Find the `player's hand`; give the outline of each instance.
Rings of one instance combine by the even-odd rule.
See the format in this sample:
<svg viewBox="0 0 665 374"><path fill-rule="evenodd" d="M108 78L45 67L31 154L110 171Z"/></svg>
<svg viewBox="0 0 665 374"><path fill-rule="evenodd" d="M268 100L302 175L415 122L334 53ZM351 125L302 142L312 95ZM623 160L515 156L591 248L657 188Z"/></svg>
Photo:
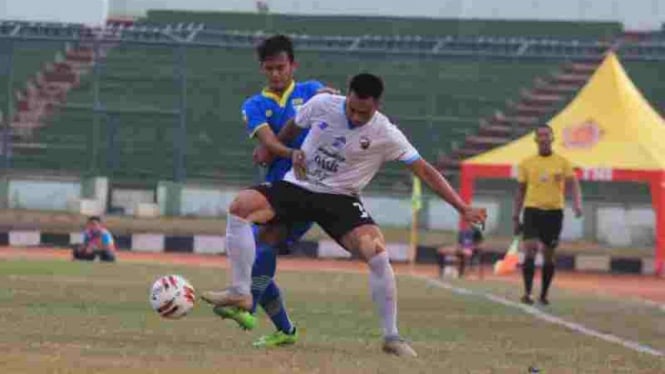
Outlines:
<svg viewBox="0 0 665 374"><path fill-rule="evenodd" d="M317 90L316 94L326 93L334 95L339 95L341 91L332 87L324 87Z"/></svg>
<svg viewBox="0 0 665 374"><path fill-rule="evenodd" d="M254 163L259 165L265 167L271 164L275 160L275 155L270 152L263 144L258 144L255 148L253 152L253 159Z"/></svg>
<svg viewBox="0 0 665 374"><path fill-rule="evenodd" d="M577 206L573 208L576 219L577 218L581 218L583 215L583 211L581 206Z"/></svg>
<svg viewBox="0 0 665 374"><path fill-rule="evenodd" d="M485 226L484 225L487 218L487 210L483 208L479 208L467 207L462 214L463 219L468 223L475 225Z"/></svg>
<svg viewBox="0 0 665 374"><path fill-rule="evenodd" d="M292 161L293 169L297 179L301 180L305 180L307 172L306 167L306 160L305 153L301 150L294 150L292 153Z"/></svg>

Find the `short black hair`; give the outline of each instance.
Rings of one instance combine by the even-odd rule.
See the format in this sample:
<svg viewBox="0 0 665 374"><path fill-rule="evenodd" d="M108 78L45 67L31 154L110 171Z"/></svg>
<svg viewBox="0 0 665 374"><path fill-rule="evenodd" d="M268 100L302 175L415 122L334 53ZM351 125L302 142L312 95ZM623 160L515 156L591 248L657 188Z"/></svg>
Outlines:
<svg viewBox="0 0 665 374"><path fill-rule="evenodd" d="M258 57L260 62L263 62L268 59L276 56L282 53L286 53L290 61L293 62L295 57L294 54L293 41L287 36L279 34L265 39L258 45L257 50Z"/></svg>
<svg viewBox="0 0 665 374"><path fill-rule="evenodd" d="M536 131L540 129L547 129L552 133L553 133L553 129L547 124L541 124L537 126Z"/></svg>
<svg viewBox="0 0 665 374"><path fill-rule="evenodd" d="M87 223L96 222L101 223L101 218L98 216L92 216L90 217L89 217L87 221L89 222Z"/></svg>
<svg viewBox="0 0 665 374"><path fill-rule="evenodd" d="M354 76L351 80L349 86L349 91L355 93L360 99L373 98L377 100L381 98L384 88L383 80L378 76L368 73L361 73Z"/></svg>

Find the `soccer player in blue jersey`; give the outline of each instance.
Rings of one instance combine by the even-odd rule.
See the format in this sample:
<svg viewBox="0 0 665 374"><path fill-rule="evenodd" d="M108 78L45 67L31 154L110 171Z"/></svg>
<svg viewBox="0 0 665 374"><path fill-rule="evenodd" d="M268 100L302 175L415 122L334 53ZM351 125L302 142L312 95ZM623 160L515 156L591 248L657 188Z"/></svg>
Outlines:
<svg viewBox="0 0 665 374"><path fill-rule="evenodd" d="M292 42L287 36L277 35L266 39L258 46L257 51L261 69L267 80L268 86L259 93L249 98L242 104L242 115L250 138L256 138L260 141L254 153L254 161L268 167L265 182L273 182L281 180L291 167L291 160L284 158L274 158L263 144L274 139L284 125L293 118L300 107L317 93L328 92L333 90L316 81L295 82L294 75L297 65L295 61ZM258 303L270 317L277 330L275 333L262 337L253 344L257 346L276 346L296 343L298 336L297 331L288 317L280 291L274 279L276 264L276 245L290 245L302 237L312 226L312 222L305 222L286 227L253 226L256 244L256 259L253 266L251 291L253 296L253 305L247 308L249 311L233 307L214 307L214 312L224 318L234 319L243 329L253 329L256 325L255 311ZM298 149L308 133L304 132L288 145ZM203 299L215 305L215 294L202 294Z"/></svg>

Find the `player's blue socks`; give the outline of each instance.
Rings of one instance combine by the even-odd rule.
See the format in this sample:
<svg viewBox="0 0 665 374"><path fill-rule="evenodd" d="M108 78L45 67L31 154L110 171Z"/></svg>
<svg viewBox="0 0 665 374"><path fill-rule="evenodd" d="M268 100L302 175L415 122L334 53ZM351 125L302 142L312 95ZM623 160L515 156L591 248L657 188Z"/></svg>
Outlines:
<svg viewBox="0 0 665 374"><path fill-rule="evenodd" d="M261 243L257 239L256 258L252 268L252 280L251 291L253 298L253 305L250 311L253 315L256 311L257 305L261 305L273 322L277 329L286 333L291 333L293 328L282 299L280 290L273 279L276 271L276 259L277 255L276 250L269 245ZM254 227L255 238L257 238L258 228Z"/></svg>
<svg viewBox="0 0 665 374"><path fill-rule="evenodd" d="M274 283L273 279L276 269L276 253L272 247L263 243L257 243L257 249L256 258L252 270L252 280L251 291L253 298L253 304L251 313L255 313L256 308L269 285Z"/></svg>
<svg viewBox="0 0 665 374"><path fill-rule="evenodd" d="M292 334L294 329L286 311L280 290L274 282L271 282L265 291L261 300L261 305L268 315L277 329L288 334Z"/></svg>

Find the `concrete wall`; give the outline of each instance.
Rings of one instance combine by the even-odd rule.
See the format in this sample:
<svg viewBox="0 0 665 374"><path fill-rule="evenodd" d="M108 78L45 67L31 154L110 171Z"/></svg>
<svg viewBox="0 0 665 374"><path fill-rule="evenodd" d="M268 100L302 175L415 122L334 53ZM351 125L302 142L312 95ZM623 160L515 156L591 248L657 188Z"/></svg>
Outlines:
<svg viewBox="0 0 665 374"><path fill-rule="evenodd" d="M13 209L48 210L62 211L67 210L72 201L81 197L81 183L78 181L46 181L23 179L9 180L8 197L9 207Z"/></svg>
<svg viewBox="0 0 665 374"><path fill-rule="evenodd" d="M575 218L571 208L566 207L562 235L563 240L593 239L610 246L652 246L655 241L655 216L651 206L643 203L633 203L615 204L590 199L585 202L585 216L579 219ZM180 214L190 216L223 216L237 190L184 186L181 191ZM364 206L377 222L382 225L396 227L408 227L411 223L410 196L397 197L368 195L363 198ZM475 205L487 208L489 217L485 230L491 234L511 235L512 229L512 198L511 194L501 195L479 193L475 200ZM436 197L426 197L419 217L421 228L452 231L457 230L458 214L451 207ZM160 206L167 203L159 202Z"/></svg>
<svg viewBox="0 0 665 374"><path fill-rule="evenodd" d="M84 199L92 200L105 207L108 194L111 206L124 208L125 214L134 214L134 208L139 202L157 203L163 213L168 205L174 206L170 211L181 216L204 217L223 217L238 189L199 185L168 185L177 187L175 193L167 194L165 185L154 189L111 189L109 195L109 181L105 178L94 178L86 180L44 180L23 177L9 180L6 189L9 208L54 211L72 210L72 203ZM608 202L590 198L585 203L585 216L580 219L575 219L570 208L566 209L562 235L562 240L593 239L609 246L652 246L655 240L655 215L651 206L642 202ZM379 224L394 227L408 227L411 223L410 196L395 197L369 194L363 198L366 208ZM475 204L488 209L489 219L485 228L489 234L510 235L512 228L511 216L512 208L512 197L511 193L493 194L480 192L475 199ZM427 229L453 231L457 229L458 215L449 205L430 195L425 197L419 219L421 227ZM82 193L90 185L93 190Z"/></svg>

